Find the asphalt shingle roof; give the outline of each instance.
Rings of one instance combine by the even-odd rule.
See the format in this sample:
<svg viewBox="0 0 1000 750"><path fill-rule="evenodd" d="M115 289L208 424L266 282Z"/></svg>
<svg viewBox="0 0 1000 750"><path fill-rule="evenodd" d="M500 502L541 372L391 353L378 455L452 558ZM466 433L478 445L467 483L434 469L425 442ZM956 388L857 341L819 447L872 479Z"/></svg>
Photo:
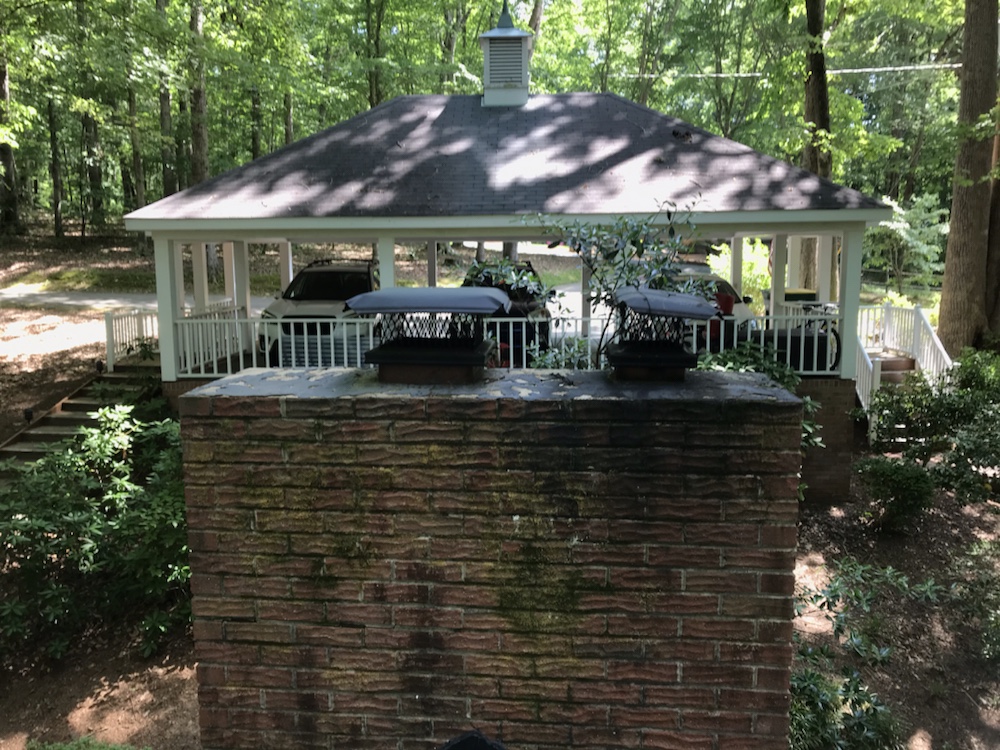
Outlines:
<svg viewBox="0 0 1000 750"><path fill-rule="evenodd" d="M665 203L702 213L884 208L880 202L776 159L611 94L533 95L523 108L484 108L478 96L402 96L233 170L132 213L129 219L241 219L317 217L430 217L470 215L654 213Z"/></svg>

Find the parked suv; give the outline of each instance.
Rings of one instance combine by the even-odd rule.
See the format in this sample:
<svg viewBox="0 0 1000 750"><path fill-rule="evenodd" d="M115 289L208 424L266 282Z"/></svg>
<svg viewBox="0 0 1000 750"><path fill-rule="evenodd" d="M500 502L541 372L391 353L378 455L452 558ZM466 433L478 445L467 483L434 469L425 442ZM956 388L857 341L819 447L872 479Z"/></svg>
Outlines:
<svg viewBox="0 0 1000 750"><path fill-rule="evenodd" d="M356 314L344 305L348 299L376 288L373 262L345 262L330 260L317 260L302 269L293 279L282 295L264 309L258 337L259 349L268 353L268 362L273 366L357 366L360 362L360 355L371 348L370 323L360 322Z"/></svg>

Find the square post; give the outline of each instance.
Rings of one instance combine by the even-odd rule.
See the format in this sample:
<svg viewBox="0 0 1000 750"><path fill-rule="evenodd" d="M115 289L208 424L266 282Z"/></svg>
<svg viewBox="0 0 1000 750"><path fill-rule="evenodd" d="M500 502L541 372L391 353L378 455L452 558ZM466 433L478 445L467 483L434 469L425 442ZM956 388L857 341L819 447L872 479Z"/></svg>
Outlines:
<svg viewBox="0 0 1000 750"><path fill-rule="evenodd" d="M862 259L862 243L865 226L862 222L844 232L840 268L840 312L841 324L840 328L841 342L840 377L844 379L854 379L856 370L857 350L856 343L860 302Z"/></svg>
<svg viewBox="0 0 1000 750"><path fill-rule="evenodd" d="M731 245L730 276L731 286L742 296L744 293L742 287L742 273L743 263L744 237L741 235L736 235L732 238Z"/></svg>
<svg viewBox="0 0 1000 750"><path fill-rule="evenodd" d="M282 292L288 287L292 279L293 273L292 250L290 241L278 242L279 265L280 285Z"/></svg>
<svg viewBox="0 0 1000 750"><path fill-rule="evenodd" d="M207 309L209 300L208 269L207 257L208 243L191 243L194 308L194 312L202 312Z"/></svg>
<svg viewBox="0 0 1000 750"><path fill-rule="evenodd" d="M818 238L818 256L817 265L818 287L818 301L822 303L832 302L832 288L831 277L837 271L834 264L833 243L834 238L830 235L823 235Z"/></svg>
<svg viewBox="0 0 1000 750"><path fill-rule="evenodd" d="M233 242L226 242L222 244L222 256L225 293L226 297L232 302L235 298L235 282L234 273Z"/></svg>
<svg viewBox="0 0 1000 750"><path fill-rule="evenodd" d="M377 257L379 269L379 282L382 289L390 288L396 286L395 277L394 237L378 237L377 244Z"/></svg>
<svg viewBox="0 0 1000 750"><path fill-rule="evenodd" d="M161 363L161 379L165 382L175 382L178 378L178 365L179 349L177 339L176 323L180 315L180 307L183 303L183 278L179 271L183 267L176 261L181 255L180 249L175 242L154 236L154 258L156 278L159 347Z"/></svg>

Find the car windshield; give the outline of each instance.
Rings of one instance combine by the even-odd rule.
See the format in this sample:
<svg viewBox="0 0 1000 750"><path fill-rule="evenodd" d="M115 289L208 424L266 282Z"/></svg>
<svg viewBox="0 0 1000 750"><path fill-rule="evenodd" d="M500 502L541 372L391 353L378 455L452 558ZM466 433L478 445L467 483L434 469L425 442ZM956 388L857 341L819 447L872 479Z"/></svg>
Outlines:
<svg viewBox="0 0 1000 750"><path fill-rule="evenodd" d="M347 271L335 269L320 269L301 272L291 283L283 295L283 299L311 301L344 301L359 294L371 291L371 284L367 273L360 271Z"/></svg>

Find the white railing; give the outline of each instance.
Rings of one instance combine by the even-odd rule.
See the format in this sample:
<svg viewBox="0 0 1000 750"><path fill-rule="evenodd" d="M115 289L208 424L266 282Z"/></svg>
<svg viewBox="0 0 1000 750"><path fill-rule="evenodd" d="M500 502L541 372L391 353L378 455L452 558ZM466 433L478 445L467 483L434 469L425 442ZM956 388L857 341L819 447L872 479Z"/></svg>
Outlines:
<svg viewBox="0 0 1000 750"><path fill-rule="evenodd" d="M359 319L347 322L318 319L277 320L239 317L231 306L184 317L175 323L179 378L223 377L249 367L362 367L364 353L379 343L374 321ZM801 313L788 316L767 316L739 325L731 318L695 322L688 328L689 345L698 350L716 353L745 344L771 353L802 375L839 374L840 346L836 317L814 313L803 321ZM487 333L499 343L496 366L508 369L526 368L539 358L537 364L560 368L583 369L603 368L605 361L596 357L603 336L607 340L615 334L614 327L604 318L535 318L491 318L486 321ZM121 341L122 331L109 329L109 352L113 341ZM146 318L155 324L155 313ZM136 334L123 340L134 341Z"/></svg>
<svg viewBox="0 0 1000 750"><path fill-rule="evenodd" d="M856 372L856 389L861 406L866 412L869 408L873 396L881 384L881 360L877 358L872 359L868 352L861 335L858 335L856 343L857 349Z"/></svg>
<svg viewBox="0 0 1000 750"><path fill-rule="evenodd" d="M158 344L158 317L155 311L132 310L128 311L106 311L105 318L107 344L106 351L106 365L108 372L113 372L118 361L146 347L156 351Z"/></svg>
<svg viewBox="0 0 1000 750"><path fill-rule="evenodd" d="M894 307L888 304L881 306L864 306L859 309L859 338L864 348L894 351L914 358L921 370L933 379L938 378L952 365L952 361L940 342L924 310L919 307L909 308Z"/></svg>

